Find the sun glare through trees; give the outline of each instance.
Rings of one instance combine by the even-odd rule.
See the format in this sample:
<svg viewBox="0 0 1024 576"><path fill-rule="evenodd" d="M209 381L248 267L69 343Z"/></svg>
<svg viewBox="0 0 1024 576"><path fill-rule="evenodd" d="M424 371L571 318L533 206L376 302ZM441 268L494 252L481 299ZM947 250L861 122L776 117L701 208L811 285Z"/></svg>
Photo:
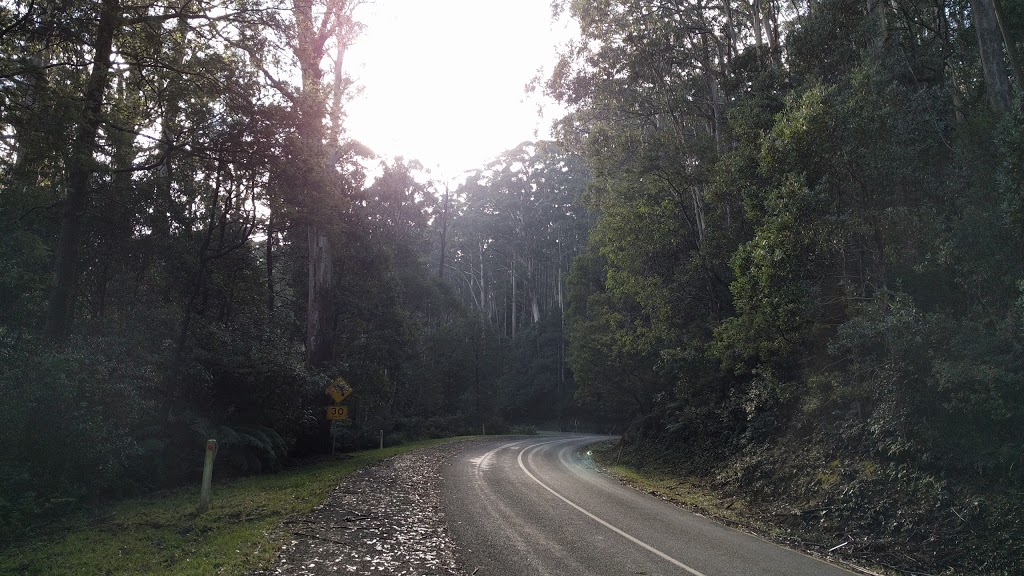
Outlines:
<svg viewBox="0 0 1024 576"><path fill-rule="evenodd" d="M345 451L455 435L578 430L622 435L608 458L677 492L692 491L817 552L906 574L1023 574L1024 566L1024 7L1015 0L200 0L0 0L0 572L54 573L32 549L54 520L116 499L198 484L207 440L217 440L213 490L226 479L275 472Z"/></svg>

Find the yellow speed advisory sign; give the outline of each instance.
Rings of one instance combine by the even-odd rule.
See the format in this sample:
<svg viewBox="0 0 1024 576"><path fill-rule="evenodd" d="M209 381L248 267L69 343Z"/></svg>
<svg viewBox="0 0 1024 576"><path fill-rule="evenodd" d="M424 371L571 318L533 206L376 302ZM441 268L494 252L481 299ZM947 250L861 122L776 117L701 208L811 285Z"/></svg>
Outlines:
<svg viewBox="0 0 1024 576"><path fill-rule="evenodd" d="M327 406L327 420L349 420L348 410L348 406Z"/></svg>

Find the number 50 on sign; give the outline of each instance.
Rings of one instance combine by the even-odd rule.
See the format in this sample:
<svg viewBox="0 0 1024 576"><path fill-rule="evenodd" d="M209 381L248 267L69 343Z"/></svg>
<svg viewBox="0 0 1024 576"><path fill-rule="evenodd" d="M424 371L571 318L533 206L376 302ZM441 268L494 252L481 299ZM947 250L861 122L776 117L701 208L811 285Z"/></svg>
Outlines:
<svg viewBox="0 0 1024 576"><path fill-rule="evenodd" d="M348 406L327 406L327 420L349 420L348 410Z"/></svg>

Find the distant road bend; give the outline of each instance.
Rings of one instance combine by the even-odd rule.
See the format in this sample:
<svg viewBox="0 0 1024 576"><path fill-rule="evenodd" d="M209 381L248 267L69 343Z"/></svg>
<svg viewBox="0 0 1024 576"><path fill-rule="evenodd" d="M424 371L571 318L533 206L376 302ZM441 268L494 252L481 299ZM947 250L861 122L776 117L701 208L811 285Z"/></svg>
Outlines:
<svg viewBox="0 0 1024 576"><path fill-rule="evenodd" d="M852 572L722 525L644 493L635 491L600 473L581 449L605 438L600 436L562 435L533 438L511 442L506 439L471 447L455 458L445 472L444 494L451 530L469 571L479 576L548 575L584 575L803 576L851 576Z"/></svg>

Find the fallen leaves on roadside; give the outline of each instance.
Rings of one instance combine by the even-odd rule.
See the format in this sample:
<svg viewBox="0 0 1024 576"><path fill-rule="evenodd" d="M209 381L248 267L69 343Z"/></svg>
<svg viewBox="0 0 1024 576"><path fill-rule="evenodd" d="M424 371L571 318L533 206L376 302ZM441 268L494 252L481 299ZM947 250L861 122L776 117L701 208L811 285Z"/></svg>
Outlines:
<svg viewBox="0 0 1024 576"><path fill-rule="evenodd" d="M309 576L331 574L363 574L463 576L464 572L456 565L454 544L447 530L440 494L441 468L451 455L463 449L460 444L447 444L398 456L356 473L342 481L326 501L306 517L285 521L280 528L292 536L280 552L278 566L259 575Z"/></svg>

